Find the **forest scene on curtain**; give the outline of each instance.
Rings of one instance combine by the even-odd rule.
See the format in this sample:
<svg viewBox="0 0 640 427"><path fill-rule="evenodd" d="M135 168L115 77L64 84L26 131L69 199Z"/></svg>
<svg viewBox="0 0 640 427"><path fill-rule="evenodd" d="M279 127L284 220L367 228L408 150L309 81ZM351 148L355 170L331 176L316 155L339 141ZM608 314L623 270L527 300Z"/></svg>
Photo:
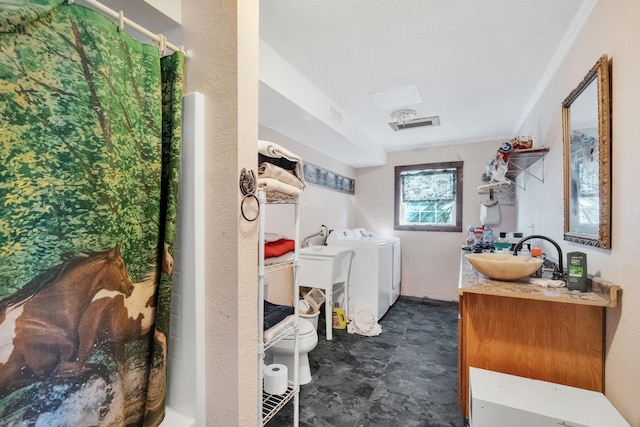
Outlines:
<svg viewBox="0 0 640 427"><path fill-rule="evenodd" d="M177 207L182 86L184 59L180 52L162 58L156 46L142 44L120 30L112 21L87 8L60 0L0 0L0 426L90 426L159 425L164 414L169 313Z"/></svg>

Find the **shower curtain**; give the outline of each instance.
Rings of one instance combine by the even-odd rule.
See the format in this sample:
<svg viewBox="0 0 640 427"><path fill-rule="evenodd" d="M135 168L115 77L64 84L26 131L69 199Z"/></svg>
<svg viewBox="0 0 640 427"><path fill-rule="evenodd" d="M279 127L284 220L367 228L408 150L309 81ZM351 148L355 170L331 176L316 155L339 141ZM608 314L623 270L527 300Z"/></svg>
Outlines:
<svg viewBox="0 0 640 427"><path fill-rule="evenodd" d="M182 85L184 57L180 52L161 58L157 47L137 42L102 15L87 8L60 0L1 0L0 5L0 425L87 426L159 425L163 417L166 386L167 345L178 183Z"/></svg>

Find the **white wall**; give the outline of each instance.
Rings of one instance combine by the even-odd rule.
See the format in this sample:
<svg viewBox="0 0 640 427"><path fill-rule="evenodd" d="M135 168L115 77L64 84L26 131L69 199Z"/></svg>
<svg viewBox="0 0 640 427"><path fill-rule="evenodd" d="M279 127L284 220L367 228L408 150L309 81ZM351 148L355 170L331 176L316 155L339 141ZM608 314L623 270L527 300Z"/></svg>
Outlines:
<svg viewBox="0 0 640 427"><path fill-rule="evenodd" d="M640 406L637 399L640 394L640 367L638 360L640 348L640 288L638 281L637 253L640 230L640 193L636 190L640 153L637 125L640 111L640 51L637 46L640 35L640 2L628 0L606 0L598 3L562 65L523 126L521 133L532 134L551 148L549 155L549 172L544 184L534 184L519 195L518 224L534 223L536 233L547 235L561 244L564 253L575 250L587 253L589 273L600 272L603 278L621 286L623 290L618 308L607 309L605 394L632 426L640 426ZM563 178L561 102L581 80L602 54L607 54L612 60L612 244L611 250L602 250L563 241Z"/></svg>
<svg viewBox="0 0 640 427"><path fill-rule="evenodd" d="M356 226L370 229L381 235L392 235L400 238L402 246L402 271L401 294L409 296L422 297L444 300L458 300L457 292L461 246L466 237L466 229L471 225L480 225L479 215L481 202L489 196L478 194L477 187L483 184L482 177L486 165L495 155L503 141L493 141L480 143L452 145L426 149L394 152L388 153L388 163L384 166L358 169L356 177ZM462 232L394 231L394 172L396 166L452 161L463 161L463 207ZM497 236L498 231L515 231L515 209L513 205L501 205L502 221L500 226L492 227Z"/></svg>
<svg viewBox="0 0 640 427"><path fill-rule="evenodd" d="M204 358L207 371L198 373L206 378L206 420L200 425L215 426L254 426L258 424L257 369L257 223L243 220L239 209L241 198L238 182L241 168L257 170L258 78L259 4L257 0L242 0L231 2L219 0L190 0L182 2L182 27L167 35L173 44L183 45L194 53L186 62L185 93L197 91L205 95L205 142L204 156L205 194L205 235L204 266L206 282L204 299L205 321L197 327L205 330Z"/></svg>

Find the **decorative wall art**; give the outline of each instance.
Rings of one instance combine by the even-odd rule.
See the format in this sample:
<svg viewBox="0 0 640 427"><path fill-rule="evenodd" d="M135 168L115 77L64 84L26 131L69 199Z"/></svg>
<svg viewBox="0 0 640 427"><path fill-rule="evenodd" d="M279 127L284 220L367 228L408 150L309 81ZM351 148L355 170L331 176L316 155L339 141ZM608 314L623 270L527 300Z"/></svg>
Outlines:
<svg viewBox="0 0 640 427"><path fill-rule="evenodd" d="M309 163L304 163L303 171L305 182L327 187L333 190L344 192L353 195L355 192L355 179L345 177Z"/></svg>

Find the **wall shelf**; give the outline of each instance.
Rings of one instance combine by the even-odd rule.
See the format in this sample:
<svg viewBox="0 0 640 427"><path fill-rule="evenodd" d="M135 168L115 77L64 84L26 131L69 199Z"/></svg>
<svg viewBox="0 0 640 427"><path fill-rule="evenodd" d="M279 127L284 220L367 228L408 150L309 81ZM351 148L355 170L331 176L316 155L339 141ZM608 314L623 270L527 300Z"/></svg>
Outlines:
<svg viewBox="0 0 640 427"><path fill-rule="evenodd" d="M522 185L516 184L517 177L524 173L534 178L540 182L544 183L544 164L541 176L533 174L528 171L529 167L538 161L542 159L544 163L544 159L549 150L546 146L541 148L537 148L518 150L510 153L508 161L508 169L505 175L507 182L491 182L490 177L484 174L482 179L489 184L479 186L478 190L480 194L485 194L493 190L497 192L506 192L513 193L516 185L523 190L526 189L526 183Z"/></svg>

